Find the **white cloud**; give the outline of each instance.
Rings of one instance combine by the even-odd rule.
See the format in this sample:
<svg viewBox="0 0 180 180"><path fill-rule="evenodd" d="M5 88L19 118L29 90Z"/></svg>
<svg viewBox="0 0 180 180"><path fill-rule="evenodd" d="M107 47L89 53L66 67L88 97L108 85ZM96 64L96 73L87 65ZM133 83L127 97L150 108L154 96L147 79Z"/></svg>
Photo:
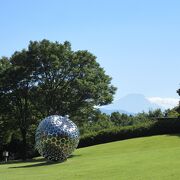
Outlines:
<svg viewBox="0 0 180 180"><path fill-rule="evenodd" d="M168 98L154 97L147 97L148 100L152 103L154 103L165 108L172 108L178 105L179 101L179 99L175 98Z"/></svg>

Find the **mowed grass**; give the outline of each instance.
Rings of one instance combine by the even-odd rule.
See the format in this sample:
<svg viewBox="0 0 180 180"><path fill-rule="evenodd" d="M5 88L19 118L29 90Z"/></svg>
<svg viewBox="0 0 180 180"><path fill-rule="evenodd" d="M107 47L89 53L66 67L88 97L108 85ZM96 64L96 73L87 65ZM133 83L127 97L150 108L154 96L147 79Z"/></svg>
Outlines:
<svg viewBox="0 0 180 180"><path fill-rule="evenodd" d="M166 135L157 136L138 138L93 146L76 150L71 158L62 163L49 163L41 158L36 159L30 162L20 162L5 164L0 164L0 180L67 180L65 179L74 180L74 179L81 180L99 180L103 179L118 180L167 180L180 180L180 139L179 135L174 135L172 136Z"/></svg>

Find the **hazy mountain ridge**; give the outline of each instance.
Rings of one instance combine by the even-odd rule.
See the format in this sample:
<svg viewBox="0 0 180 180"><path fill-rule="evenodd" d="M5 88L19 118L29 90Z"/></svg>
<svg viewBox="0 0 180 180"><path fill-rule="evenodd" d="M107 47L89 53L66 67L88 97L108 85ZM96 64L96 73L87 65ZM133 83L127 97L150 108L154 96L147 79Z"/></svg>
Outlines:
<svg viewBox="0 0 180 180"><path fill-rule="evenodd" d="M100 110L101 112L106 114L111 115L111 113L116 112L118 112L122 114L133 115L135 115L135 113L130 112L119 109L110 109L100 108Z"/></svg>
<svg viewBox="0 0 180 180"><path fill-rule="evenodd" d="M99 109L103 112L107 114L111 114L113 112L117 112L117 111L121 113L130 114L135 114L144 111L144 112L148 112L150 110L154 110L159 108L163 110L165 109L163 107L149 101L144 95L140 94L128 94L128 95L118 100L113 102L112 104L100 107Z"/></svg>

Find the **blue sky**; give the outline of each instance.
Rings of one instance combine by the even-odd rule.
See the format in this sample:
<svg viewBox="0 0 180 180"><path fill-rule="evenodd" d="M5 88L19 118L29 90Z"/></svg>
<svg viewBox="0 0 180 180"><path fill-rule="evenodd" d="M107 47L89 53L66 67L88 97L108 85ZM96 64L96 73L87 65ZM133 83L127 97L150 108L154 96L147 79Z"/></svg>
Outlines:
<svg viewBox="0 0 180 180"><path fill-rule="evenodd" d="M10 56L14 51L26 48L30 40L41 40L45 38L54 41L62 42L66 40L71 41L73 50L84 49L88 50L97 56L97 60L109 75L113 78L112 82L118 89L114 99L117 99L130 93L138 93L143 94L147 97L172 98L179 98L175 91L179 88L180 80L180 0L125 0L127 1L119 0L51 0L31 0L27 1L23 0L0 0L0 56Z"/></svg>

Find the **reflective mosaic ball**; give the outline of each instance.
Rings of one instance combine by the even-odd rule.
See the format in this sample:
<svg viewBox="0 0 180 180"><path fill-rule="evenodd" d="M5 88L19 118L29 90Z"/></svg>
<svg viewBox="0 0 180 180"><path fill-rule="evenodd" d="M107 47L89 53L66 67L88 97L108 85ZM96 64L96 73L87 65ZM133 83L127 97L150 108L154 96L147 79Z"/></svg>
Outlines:
<svg viewBox="0 0 180 180"><path fill-rule="evenodd" d="M36 131L35 139L36 143L36 148L41 155L49 160L56 161L61 161L65 160L69 156L70 156L73 151L77 148L79 141L79 132L77 127L67 116L65 117L55 115L47 117L45 119L41 121Z"/></svg>

